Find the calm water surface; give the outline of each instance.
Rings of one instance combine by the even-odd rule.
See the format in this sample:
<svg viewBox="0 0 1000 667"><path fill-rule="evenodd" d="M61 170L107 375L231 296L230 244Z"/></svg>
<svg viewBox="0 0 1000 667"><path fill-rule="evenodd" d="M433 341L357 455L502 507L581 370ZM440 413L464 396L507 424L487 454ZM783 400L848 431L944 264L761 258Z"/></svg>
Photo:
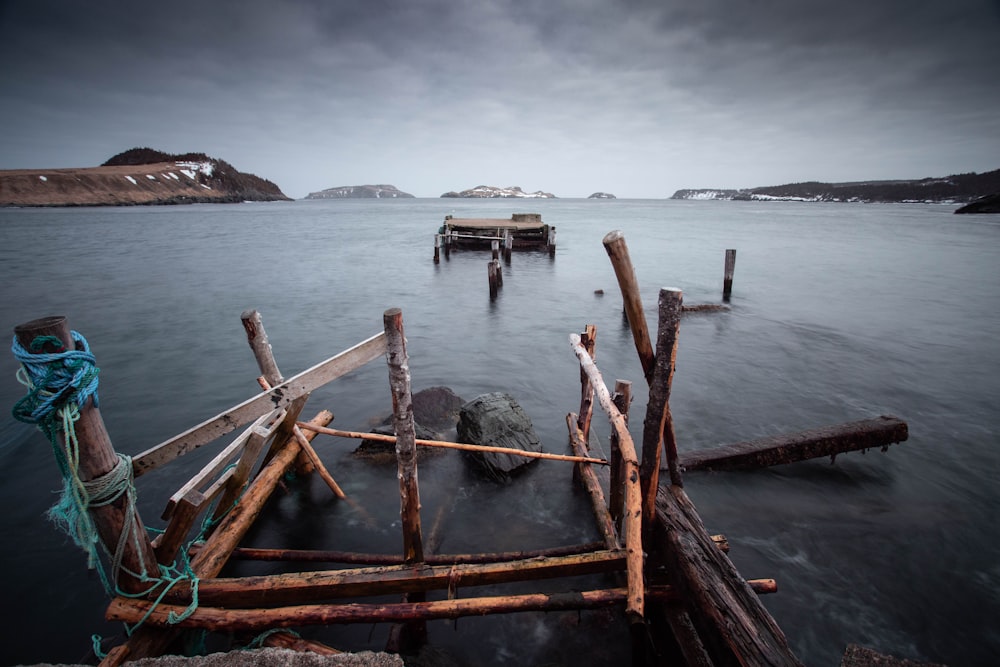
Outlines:
<svg viewBox="0 0 1000 667"><path fill-rule="evenodd" d="M620 377L634 381L633 434L639 437L645 404L639 367L601 238L615 228L625 233L651 323L660 286L680 287L688 304L720 302L724 248L738 248L732 309L725 313L684 317L671 402L680 449L691 450L886 414L907 420L911 439L885 452L857 453L751 473L688 474L685 485L710 530L728 535L734 564L746 577L774 577L780 592L763 599L806 665L837 665L847 643L860 643L900 657L959 665L993 665L1000 651L1000 547L992 534L1000 504L998 473L1000 287L995 272L1000 219L960 216L941 206L715 202L559 200L544 201L382 200L63 210L0 210L1 327L59 313L88 338L101 370L101 412L118 451L137 453L255 394L257 370L239 320L245 308L260 310L282 372L290 376L382 330L382 312L402 307L414 390L444 384L466 399L491 391L509 391L527 411L548 452L566 450L565 414L578 408L578 370L567 336L591 323L598 327L597 362L608 384ZM0 461L4 473L0 568L8 603L0 663L73 662L86 658L92 634L121 639L122 626L101 621L107 598L82 556L43 516L61 488L50 448L40 433L11 419L9 409L22 394L9 351L0 358ZM507 487L487 483L470 474L460 457L445 454L420 465L424 529L437 524L441 553L538 548L596 540L586 498L574 489L568 465L541 461ZM396 471L356 461L352 442L320 438L316 447L347 493L364 506L370 520L333 499L318 479L290 483L249 538L255 545L394 552L400 549ZM521 614L429 624L432 644L468 665L624 664L628 657L627 631L612 613ZM498 300L488 299L485 253L465 252L433 264L433 234L445 216L506 217L516 211L536 211L558 229L558 254L515 253ZM386 365L377 361L315 393L306 411L330 408L340 428L364 430L390 411ZM140 512L156 528L166 498L215 453L207 447L138 480ZM306 628L303 633L344 649L382 649L385 627ZM234 572L272 572L277 566L242 564Z"/></svg>

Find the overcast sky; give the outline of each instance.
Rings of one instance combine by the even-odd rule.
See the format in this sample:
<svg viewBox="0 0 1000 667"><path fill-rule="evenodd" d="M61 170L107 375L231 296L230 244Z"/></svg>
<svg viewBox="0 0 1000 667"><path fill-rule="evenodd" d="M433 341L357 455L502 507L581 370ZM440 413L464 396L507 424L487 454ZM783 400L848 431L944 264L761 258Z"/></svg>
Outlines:
<svg viewBox="0 0 1000 667"><path fill-rule="evenodd" d="M837 181L921 177L1000 169L1000 0L278 0L120 1L90 0L0 0L0 169L96 166L118 152L141 145L168 152L203 152L277 183L291 198L334 186L384 183L424 198L483 184L549 191L560 197L584 197L601 190L622 197L667 197L680 188L761 186L808 180Z"/></svg>

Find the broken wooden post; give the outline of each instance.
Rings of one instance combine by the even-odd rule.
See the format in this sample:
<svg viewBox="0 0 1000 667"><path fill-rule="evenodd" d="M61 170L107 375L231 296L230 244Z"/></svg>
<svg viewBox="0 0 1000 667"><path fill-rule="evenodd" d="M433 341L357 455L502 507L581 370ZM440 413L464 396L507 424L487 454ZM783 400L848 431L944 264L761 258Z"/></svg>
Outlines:
<svg viewBox="0 0 1000 667"><path fill-rule="evenodd" d="M724 282L723 291L723 300L728 301L731 295L736 255L736 249L727 249L725 256Z"/></svg>
<svg viewBox="0 0 1000 667"><path fill-rule="evenodd" d="M677 459L677 453L669 402L669 398L677 350L677 337L682 309L682 291L674 288L661 288L659 295L659 318L654 368L649 387L649 397L643 427L642 456L640 472L643 496L644 533L648 534L649 524L655 519L655 501L659 478L661 442L665 451L672 485L682 485Z"/></svg>
<svg viewBox="0 0 1000 667"><path fill-rule="evenodd" d="M496 238L491 241L491 254L493 260L499 260L499 242Z"/></svg>
<svg viewBox="0 0 1000 667"><path fill-rule="evenodd" d="M616 230L607 234L602 241L613 266L623 298L625 311L645 378L648 382L652 379L654 355L643 310L637 279L622 232Z"/></svg>
<svg viewBox="0 0 1000 667"><path fill-rule="evenodd" d="M593 408L594 391L585 372L581 369L581 403L578 421L578 427L582 433L584 443L590 443L590 430ZM592 359L595 359L596 333L596 325L586 325L585 330L581 335L581 343L585 348Z"/></svg>
<svg viewBox="0 0 1000 667"><path fill-rule="evenodd" d="M160 580L157 559L145 527L135 507L135 493L131 460L115 452L96 404L97 390L97 369L83 337L71 330L65 316L52 316L35 320L16 326L14 330L17 342L26 355L18 355L25 375L34 385L28 388L34 392L16 405L15 414L19 408L32 408L20 419L37 424L50 439L74 506L82 512L79 520L83 525L70 525L71 537L95 560L100 556L84 543L91 538L86 533L95 530L106 552L114 561L111 581L105 582L129 594L145 592ZM36 365L30 357L43 354L46 361ZM78 386L87 381L90 386Z"/></svg>

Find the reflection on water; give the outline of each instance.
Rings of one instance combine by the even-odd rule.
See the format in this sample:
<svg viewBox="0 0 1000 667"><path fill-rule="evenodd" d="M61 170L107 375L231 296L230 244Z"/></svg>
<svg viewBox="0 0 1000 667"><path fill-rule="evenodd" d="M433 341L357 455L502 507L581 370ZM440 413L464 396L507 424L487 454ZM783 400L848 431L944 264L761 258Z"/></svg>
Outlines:
<svg viewBox="0 0 1000 667"><path fill-rule="evenodd" d="M89 339L101 369L102 412L117 449L134 454L256 393L257 370L238 319L247 307L260 310L280 367L287 377L382 330L382 311L402 307L414 391L444 384L466 399L491 391L509 391L530 416L547 452L566 450L565 414L579 407L579 374L567 335L597 325L597 363L609 385L617 378L633 380L632 434L640 434L646 393L602 237L614 228L624 232L652 323L659 286L680 286L688 304L720 302L724 248L738 248L733 297L729 312L684 316L671 400L679 448L689 450L891 413L908 421L911 440L891 448L752 473L690 473L686 487L710 530L728 535L733 561L746 577L776 577L780 592L763 599L805 664L837 665L847 643L861 643L904 657L954 664L987 664L1000 650L994 619L1000 616L1000 550L988 534L1000 502L995 486L999 382L995 337L1000 328L1000 291L993 276L1000 226L959 220L943 207L720 202L554 200L545 202L409 200L109 209L0 211L0 257L5 287L2 326L62 313ZM113 637L122 628L100 621L107 600L79 554L42 518L60 484L48 445L40 435L4 415L0 424L5 533L18 547L1 551L5 585L22 610L9 624L3 662L77 661L87 652L91 633ZM424 531L436 525L439 552L545 548L597 539L585 496L573 487L567 464L539 461L511 484L498 486L474 475L455 451L419 466ZM336 501L318 478L288 481L248 540L255 545L397 553L401 546L395 468L374 466L350 455L357 442L320 437L315 446L340 484L366 513ZM628 657L627 631L617 616L603 611L565 614L516 614L429 624L433 646L469 664L616 664ZM433 234L446 214L500 218L529 208L560 229L558 254L515 253L497 301L489 302L485 253L462 251L433 265ZM367 431L391 406L385 365L377 361L314 393L309 409L331 408L338 428ZM168 496L215 452L206 447L138 481L140 511L155 526ZM308 628L302 633L346 649L382 648L385 627ZM12 356L0 356L0 403L10 406L20 396ZM238 563L233 572L276 572L273 563Z"/></svg>

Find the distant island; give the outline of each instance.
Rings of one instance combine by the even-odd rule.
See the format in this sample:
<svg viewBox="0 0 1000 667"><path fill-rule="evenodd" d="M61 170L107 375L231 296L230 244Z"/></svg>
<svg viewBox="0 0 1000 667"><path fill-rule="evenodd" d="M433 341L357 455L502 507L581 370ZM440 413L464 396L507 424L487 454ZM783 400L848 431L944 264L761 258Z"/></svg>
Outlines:
<svg viewBox="0 0 1000 667"><path fill-rule="evenodd" d="M955 204L966 203L988 195L1000 193L1000 169L979 174L973 172L942 177L913 180L869 181L836 183L809 182L735 190L729 189L686 189L676 191L670 199L703 200L748 200L826 202L903 203L942 203Z"/></svg>
<svg viewBox="0 0 1000 667"><path fill-rule="evenodd" d="M355 198L414 198L414 195L401 191L393 185L383 185L369 185L343 186L330 188L308 194L304 199L332 199Z"/></svg>
<svg viewBox="0 0 1000 667"><path fill-rule="evenodd" d="M240 172L227 162L199 153L173 155L147 148L134 148L114 156L98 167L60 169L0 170L0 206L38 207L147 205L205 203L235 203L247 201L291 201L274 183L251 174Z"/></svg>
<svg viewBox="0 0 1000 667"><path fill-rule="evenodd" d="M458 192L453 191L442 194L440 198L557 198L553 194L540 191L529 193L525 193L519 186L513 186L504 188L493 186L481 185L471 189Z"/></svg>
<svg viewBox="0 0 1000 667"><path fill-rule="evenodd" d="M595 192L588 197L588 199L616 199L616 196L613 194L602 192Z"/></svg>

